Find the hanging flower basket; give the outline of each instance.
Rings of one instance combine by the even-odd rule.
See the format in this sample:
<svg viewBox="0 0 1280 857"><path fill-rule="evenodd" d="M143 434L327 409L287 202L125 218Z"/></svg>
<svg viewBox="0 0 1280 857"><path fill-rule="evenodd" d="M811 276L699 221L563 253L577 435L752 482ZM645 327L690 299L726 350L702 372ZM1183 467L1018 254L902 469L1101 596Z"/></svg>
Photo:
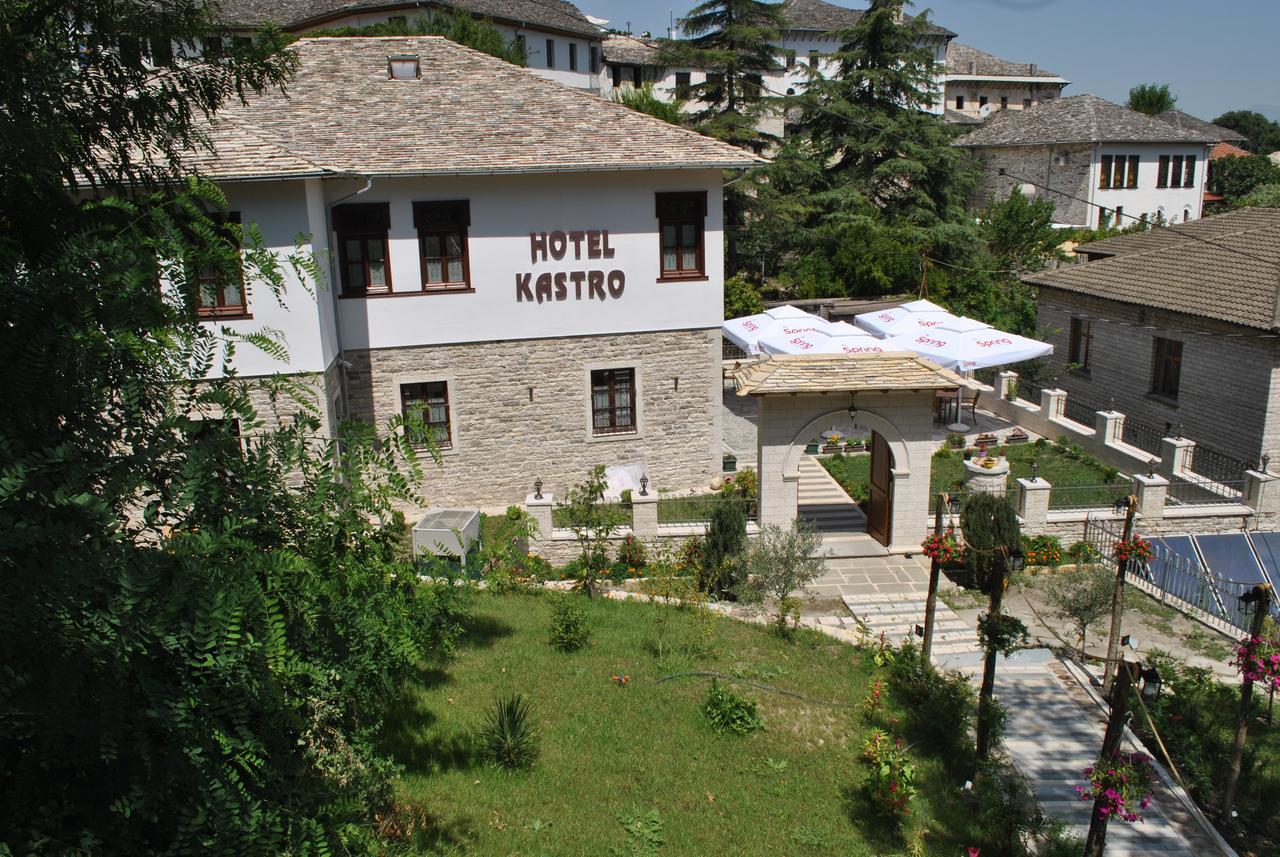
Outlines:
<svg viewBox="0 0 1280 857"><path fill-rule="evenodd" d="M1264 684L1280 690L1280 647L1272 640L1254 636L1243 640L1237 649L1232 663L1240 672L1244 679Z"/></svg>
<svg viewBox="0 0 1280 857"><path fill-rule="evenodd" d="M1141 821L1141 811L1151 806L1153 774L1149 756L1141 752L1129 753L1118 753L1109 760L1102 760L1096 765L1084 769L1089 785L1076 787L1080 800L1093 801L1102 799L1098 811L1101 816L1119 819L1126 822Z"/></svg>
<svg viewBox="0 0 1280 857"><path fill-rule="evenodd" d="M962 558L964 549L955 536L954 529L948 528L944 533L935 535L931 534L921 543L922 551L925 556L944 564L958 561Z"/></svg>
<svg viewBox="0 0 1280 857"><path fill-rule="evenodd" d="M1129 540L1117 540L1113 545L1113 549L1116 559L1121 561L1134 560L1141 562L1149 562L1153 556L1153 552L1151 544L1148 540L1138 537Z"/></svg>

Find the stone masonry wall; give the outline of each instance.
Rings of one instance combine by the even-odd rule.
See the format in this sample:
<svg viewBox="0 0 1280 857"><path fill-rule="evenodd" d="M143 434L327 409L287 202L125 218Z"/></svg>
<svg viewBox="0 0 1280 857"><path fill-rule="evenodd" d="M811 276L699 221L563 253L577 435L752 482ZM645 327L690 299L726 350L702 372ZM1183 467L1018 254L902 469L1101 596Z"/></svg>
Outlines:
<svg viewBox="0 0 1280 857"><path fill-rule="evenodd" d="M1062 223L1096 226L1097 216L1083 200L1090 199L1089 189L1093 151L1093 144L1061 144L1053 146L994 147L975 150L975 154L984 162L983 171L970 199L972 208L982 208L993 200L1005 200L1010 194L1012 189L1031 182L1038 185L1037 194L1051 200L1055 206L1055 219ZM1061 165L1054 164L1054 155L1065 155L1066 163ZM999 175L1000 168L1012 174ZM1044 191L1046 187L1054 189L1057 193Z"/></svg>
<svg viewBox="0 0 1280 857"><path fill-rule="evenodd" d="M401 383L447 381L453 437L452 449L444 449L440 466L426 463L422 493L432 505L504 506L522 502L537 478L543 479L543 490L561 497L594 466L644 461L653 489L676 490L705 486L721 467L721 341L719 328L632 334L347 351L350 415L382 426L400 411ZM590 425L589 370L627 367L636 368L639 430L633 434L592 437Z"/></svg>
<svg viewBox="0 0 1280 857"><path fill-rule="evenodd" d="M1054 345L1054 353L1048 359L1059 374L1056 386L1099 409L1114 409L1163 431L1167 423L1181 424L1184 437L1252 463L1263 453L1280 454L1280 399L1275 370L1280 363L1280 340L1236 326L1175 312L1136 306L1056 289L1040 289L1037 324L1043 339ZM1175 339L1184 345L1177 401L1149 395L1155 337ZM1088 373L1063 371L1069 356L1070 321L1073 316L1092 319L1092 337Z"/></svg>

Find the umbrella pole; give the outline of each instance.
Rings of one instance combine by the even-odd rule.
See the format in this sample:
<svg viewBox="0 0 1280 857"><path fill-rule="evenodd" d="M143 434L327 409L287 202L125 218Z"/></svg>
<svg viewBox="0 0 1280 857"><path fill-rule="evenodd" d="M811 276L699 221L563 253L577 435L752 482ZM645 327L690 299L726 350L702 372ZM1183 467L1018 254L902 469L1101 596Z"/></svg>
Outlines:
<svg viewBox="0 0 1280 857"><path fill-rule="evenodd" d="M950 431L960 433L965 433L969 431L971 427L961 421L962 411L963 391L963 387L957 387L956 417L956 421L946 427Z"/></svg>

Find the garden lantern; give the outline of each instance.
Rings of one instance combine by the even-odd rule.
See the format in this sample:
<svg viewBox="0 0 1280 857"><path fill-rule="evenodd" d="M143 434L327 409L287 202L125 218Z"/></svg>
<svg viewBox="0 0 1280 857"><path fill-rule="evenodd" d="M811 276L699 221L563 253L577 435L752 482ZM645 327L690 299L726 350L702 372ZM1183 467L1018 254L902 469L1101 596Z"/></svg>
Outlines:
<svg viewBox="0 0 1280 857"><path fill-rule="evenodd" d="M961 498L955 495L949 495L948 500L948 504L951 515L956 516L960 514L961 506Z"/></svg>
<svg viewBox="0 0 1280 857"><path fill-rule="evenodd" d="M1016 572L1022 571L1025 565L1025 559L1024 554L1019 546L1015 546L1008 554L1009 567L1011 571Z"/></svg>
<svg viewBox="0 0 1280 857"><path fill-rule="evenodd" d="M1147 477L1154 477L1154 461L1155 461L1154 457L1148 460L1148 470Z"/></svg>
<svg viewBox="0 0 1280 857"><path fill-rule="evenodd" d="M1125 496L1117 499L1113 506L1115 514L1122 515L1129 509L1132 503L1132 498L1129 496Z"/></svg>
<svg viewBox="0 0 1280 857"><path fill-rule="evenodd" d="M858 409L854 400L854 397L851 393L851 401L848 410L849 419L856 424Z"/></svg>
<svg viewBox="0 0 1280 857"><path fill-rule="evenodd" d="M1150 666L1139 670L1139 674L1141 681L1141 695L1144 701L1153 701L1159 698L1162 686L1162 680L1157 667Z"/></svg>
<svg viewBox="0 0 1280 857"><path fill-rule="evenodd" d="M1034 460L1031 463L1031 476L1030 481L1034 483L1037 481L1038 475L1038 462Z"/></svg>
<svg viewBox="0 0 1280 857"><path fill-rule="evenodd" d="M542 491L543 483L540 478L536 478L534 484L534 499L543 499Z"/></svg>
<svg viewBox="0 0 1280 857"><path fill-rule="evenodd" d="M1269 593L1260 586L1254 586L1250 590L1239 597L1242 613L1249 616L1255 612L1259 603L1267 605L1269 601Z"/></svg>
<svg viewBox="0 0 1280 857"><path fill-rule="evenodd" d="M647 486L649 481L647 475L642 475L639 480L640 486L640 496L648 496L647 491Z"/></svg>
<svg viewBox="0 0 1280 857"><path fill-rule="evenodd" d="M1270 456L1264 453L1261 457L1261 466L1263 474L1267 473L1270 459Z"/></svg>

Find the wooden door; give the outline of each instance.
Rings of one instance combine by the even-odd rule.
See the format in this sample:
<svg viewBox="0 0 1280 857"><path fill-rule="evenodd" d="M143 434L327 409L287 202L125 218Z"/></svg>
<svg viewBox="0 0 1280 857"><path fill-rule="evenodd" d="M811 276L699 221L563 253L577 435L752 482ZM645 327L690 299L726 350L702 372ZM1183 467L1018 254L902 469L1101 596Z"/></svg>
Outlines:
<svg viewBox="0 0 1280 857"><path fill-rule="evenodd" d="M887 443L879 433L872 432L869 499L867 512L868 532L873 538L885 546L889 546L892 515L892 454Z"/></svg>

